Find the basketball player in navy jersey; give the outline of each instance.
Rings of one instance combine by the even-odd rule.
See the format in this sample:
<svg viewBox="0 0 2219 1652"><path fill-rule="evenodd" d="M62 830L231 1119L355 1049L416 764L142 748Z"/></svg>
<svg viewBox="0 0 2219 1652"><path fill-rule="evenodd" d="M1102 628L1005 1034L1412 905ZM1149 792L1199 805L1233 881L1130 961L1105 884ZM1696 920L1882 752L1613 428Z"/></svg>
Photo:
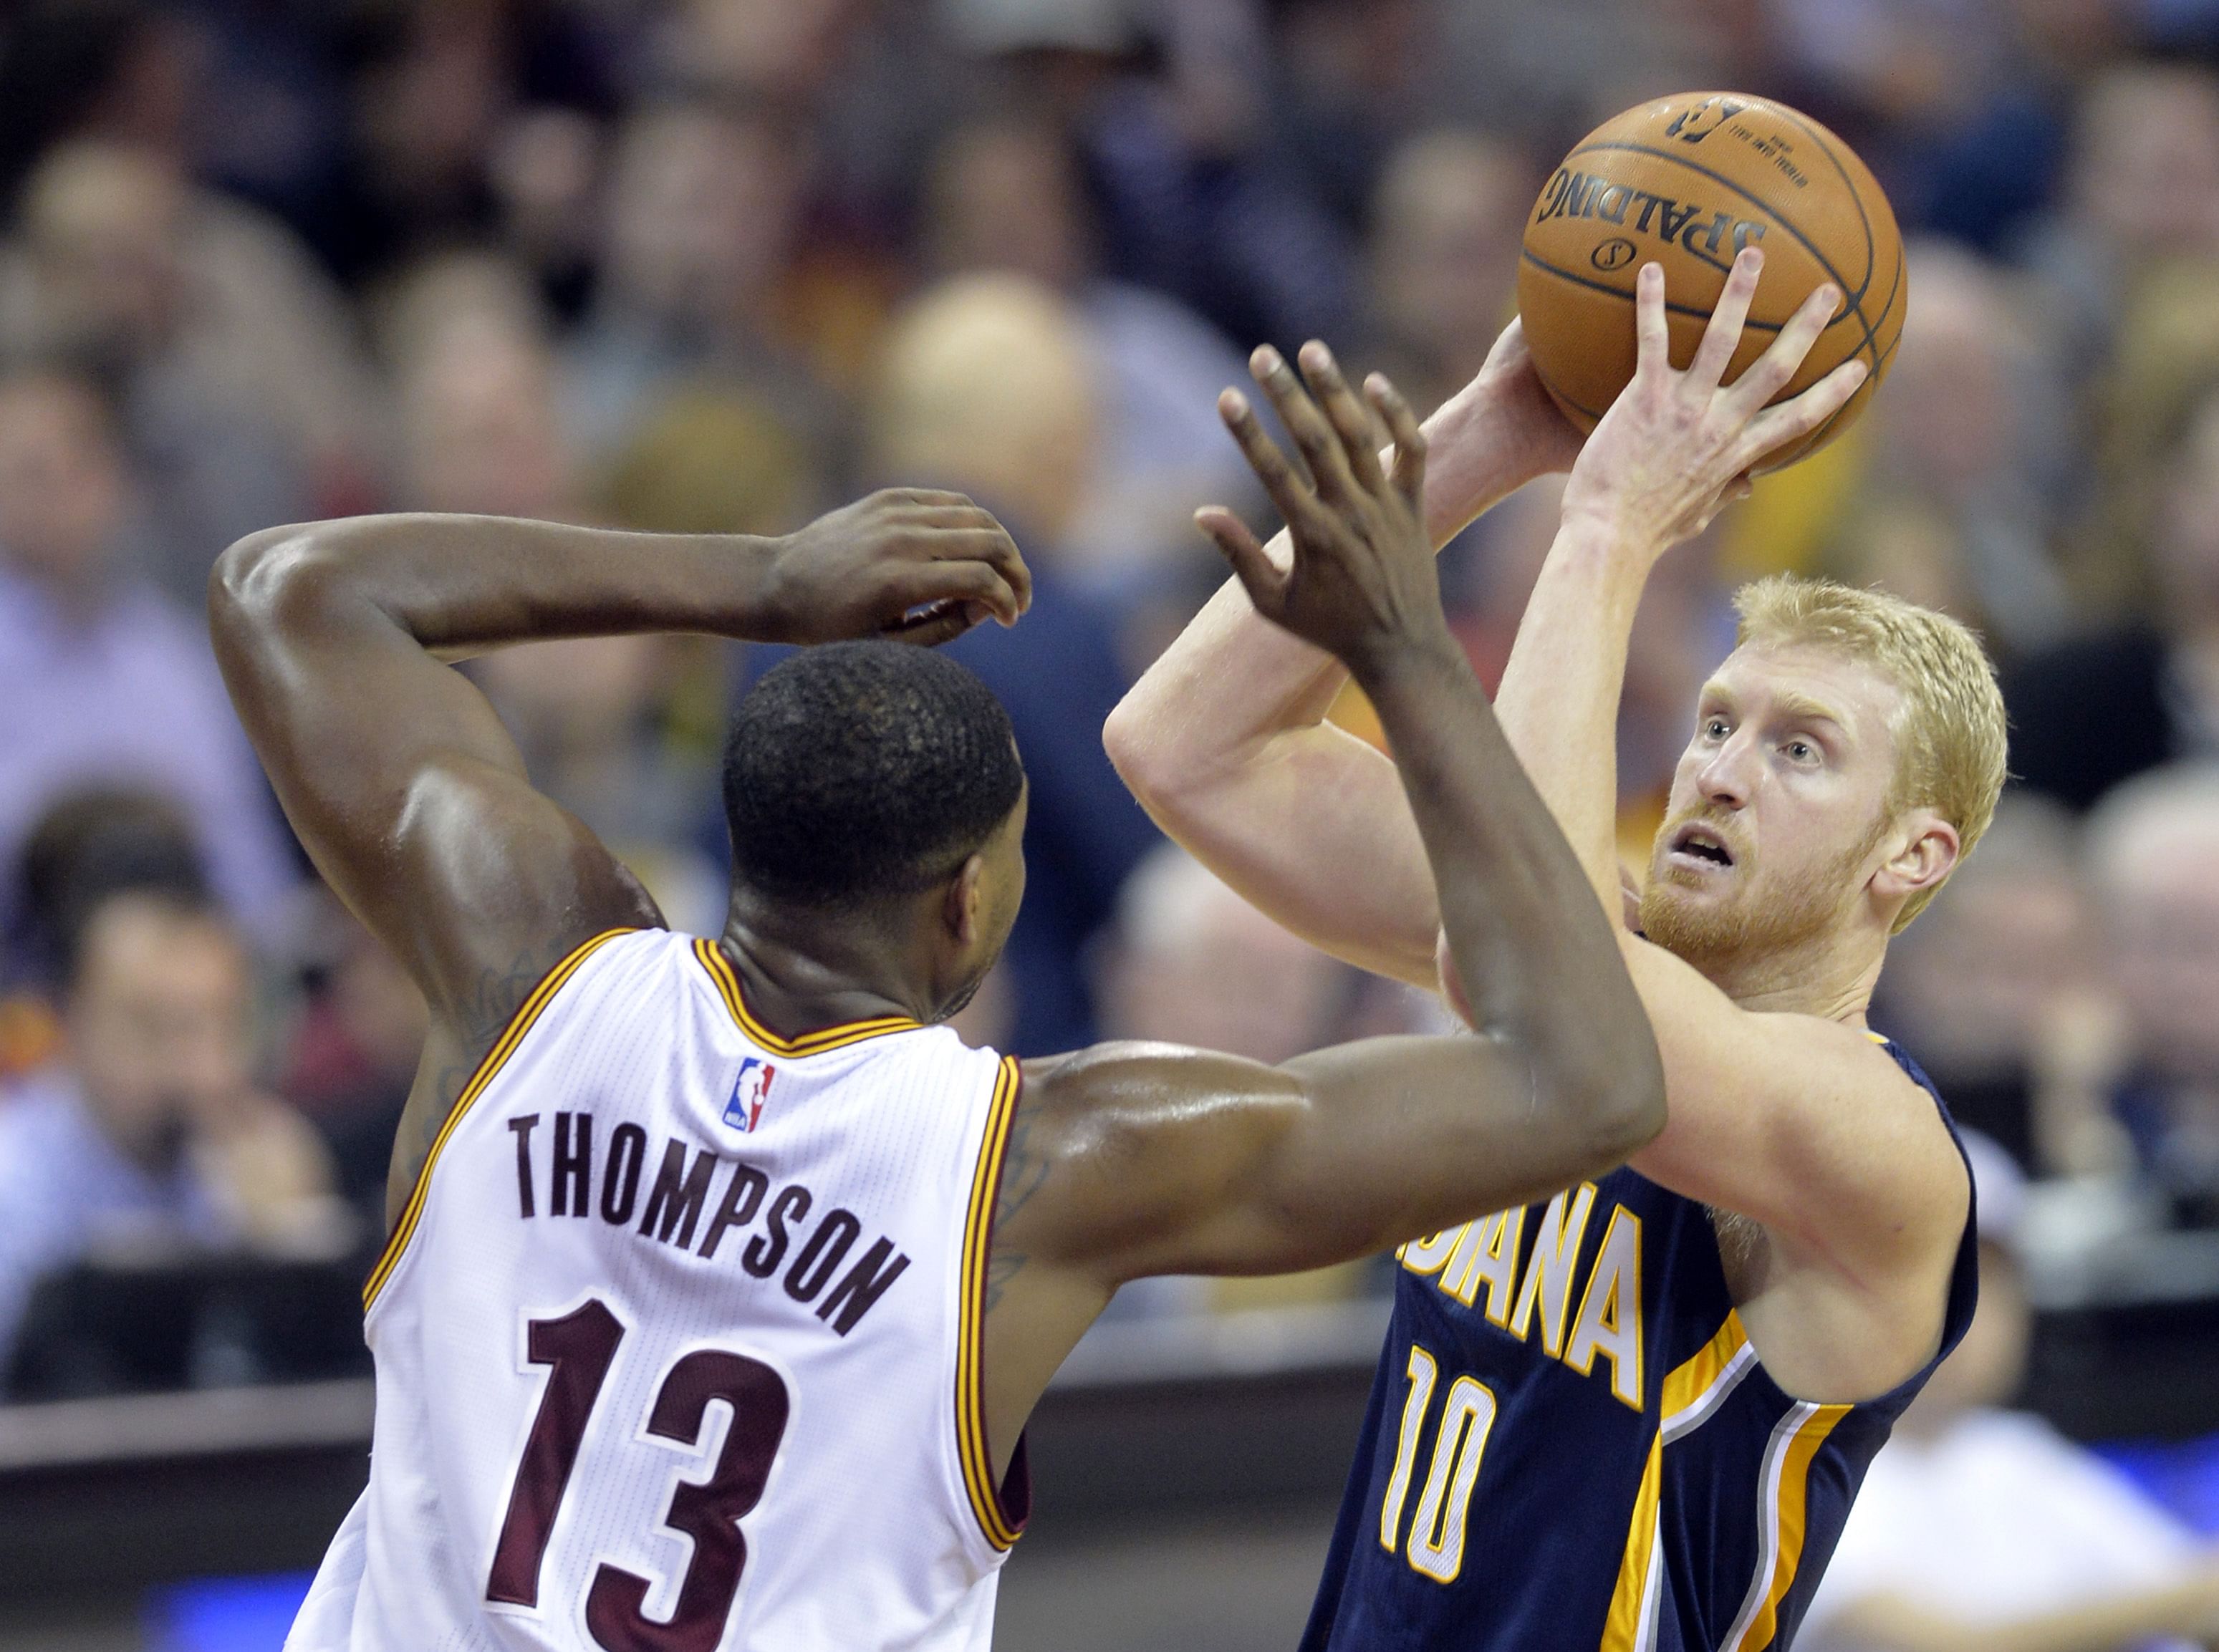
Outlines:
<svg viewBox="0 0 2219 1652"><path fill-rule="evenodd" d="M289 1646L400 1652L445 1644L660 1652L986 1646L997 1568L1023 1522L1022 1426L1049 1376L1122 1282L1147 1273L1280 1272L1362 1256L1606 1171L1663 1125L1662 1074L1640 1003L1583 867L1519 767L1445 624L1420 509L1425 444L1409 410L1381 383L1373 393L1395 452L1383 468L1363 440L1306 485L1292 567L1244 569L1262 610L1362 681L1400 752L1406 806L1479 1036L1371 1040L1269 1067L1206 1052L1128 1044L1020 1064L966 1050L942 1028L995 961L1022 897L1024 786L1004 714L960 666L882 641L805 649L765 676L738 710L725 770L736 864L728 926L714 942L668 935L646 893L580 821L535 791L490 705L445 660L532 639L674 630L781 641L945 637L987 616L1015 623L1029 596L1022 560L994 519L957 494L880 494L782 541L611 534L545 523L406 515L270 530L228 550L211 581L213 634L234 701L318 869L422 987L432 1024L392 1165L393 1236L367 1289L380 1392L370 1487L336 1540Z"/></svg>
<svg viewBox="0 0 2219 1652"><path fill-rule="evenodd" d="M1495 700L1501 725L1580 855L1649 1013L1668 1072L1669 1125L1624 1168L1403 1246L1394 1316L1306 1648L1707 1649L1748 1652L1790 1642L1868 1460L1969 1316L1974 1291L1969 1178L1945 1112L1910 1059L1867 1032L1865 1010L1890 937L1932 896L1986 825L2005 773L2003 710L1979 643L1952 620L1880 594L1779 578L1740 593L1740 643L1704 687L1636 913L1626 912L1616 855L1615 716L1635 608L1657 557L1701 529L1765 454L1843 404L1864 372L1845 365L1797 400L1768 409L1839 301L1821 288L1736 382L1722 383L1762 265L1755 249L1739 256L1692 364L1670 366L1661 270L1639 273L1637 374L1584 444L1548 404L1513 324L1476 382L1435 416L1428 524L1439 542L1531 476L1569 466L1560 525ZM1322 719L1344 677L1328 660L1259 622L1239 583L1221 593L1118 708L1105 737L1124 775L1161 823L1267 912L1346 959L1458 997L1456 959L1439 953L1437 899L1389 761ZM1366 422L1327 351L1308 345L1302 362L1314 399L1274 354L1259 351L1256 375L1329 494L1365 474L1331 469ZM1237 404L1228 421L1284 510L1284 463ZM1265 555L1229 513L1202 519L1242 574Z"/></svg>

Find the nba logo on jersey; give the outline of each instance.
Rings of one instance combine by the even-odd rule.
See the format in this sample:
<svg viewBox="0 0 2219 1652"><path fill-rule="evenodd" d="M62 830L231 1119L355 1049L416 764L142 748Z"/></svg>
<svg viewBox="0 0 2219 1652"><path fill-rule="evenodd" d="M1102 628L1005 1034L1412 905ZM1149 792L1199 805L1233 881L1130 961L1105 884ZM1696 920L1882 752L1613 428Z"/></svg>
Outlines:
<svg viewBox="0 0 2219 1652"><path fill-rule="evenodd" d="M758 1123L777 1069L751 1056L743 1059L723 1115L724 1123L750 1133Z"/></svg>

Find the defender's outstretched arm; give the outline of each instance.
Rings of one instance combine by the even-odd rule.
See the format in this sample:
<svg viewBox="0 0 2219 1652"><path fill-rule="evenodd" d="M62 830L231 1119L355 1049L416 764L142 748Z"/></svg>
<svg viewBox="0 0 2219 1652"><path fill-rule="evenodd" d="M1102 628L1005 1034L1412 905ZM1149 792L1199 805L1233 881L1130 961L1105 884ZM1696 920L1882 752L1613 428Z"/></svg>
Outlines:
<svg viewBox="0 0 2219 1652"><path fill-rule="evenodd" d="M1122 778L1159 823L1244 897L1296 933L1358 966L1431 988L1439 918L1431 870L1392 764L1371 747L1324 719L1348 672L1328 654L1263 620L1238 579L1228 582L1118 705L1104 729L1104 742ZM1550 402L1527 359L1520 326L1514 321L1497 342L1479 376L1424 424L1429 450L1422 505L1424 530L1435 549L1526 481L1572 463L1580 438ZM1292 548L1283 532L1266 549L1277 566L1288 566Z"/></svg>
<svg viewBox="0 0 2219 1652"><path fill-rule="evenodd" d="M1363 1255L1487 1211L1543 1196L1616 1164L1662 1127L1661 1076L1647 1024L1581 867L1520 768L1442 616L1433 564L1419 516L1424 438L1384 380L1370 388L1396 440L1388 469L1373 455L1369 423L1321 345L1303 357L1333 424L1275 356L1259 361L1259 376L1302 449L1315 483L1306 484L1263 433L1245 399L1228 392L1221 410L1291 525L1296 555L1283 573L1236 522L1220 513L1207 521L1260 613L1342 660L1377 705L1399 757L1402 804L1429 857L1451 941L1472 989L1476 1037L1384 1039L1325 1051L1274 1069L1205 1053L1125 1045L1029 1065L994 1245L1005 1327L987 1367L1007 1357L1011 1383L1056 1340L1047 1327L1085 1323L1120 1280L1156 1272L1277 1272Z"/></svg>
<svg viewBox="0 0 2219 1652"><path fill-rule="evenodd" d="M606 928L661 922L651 901L581 823L531 789L515 747L484 696L441 660L528 639L670 630L796 642L885 632L940 641L987 614L1012 622L1029 599L1029 581L1016 549L992 518L958 494L897 491L874 495L783 539L627 535L545 523L469 517L386 516L272 529L239 542L220 558L210 577L211 634L235 705L295 830L326 881L407 967L432 1009L432 1027L396 1155L392 1184L401 1199L466 1077L540 978L576 944Z"/></svg>

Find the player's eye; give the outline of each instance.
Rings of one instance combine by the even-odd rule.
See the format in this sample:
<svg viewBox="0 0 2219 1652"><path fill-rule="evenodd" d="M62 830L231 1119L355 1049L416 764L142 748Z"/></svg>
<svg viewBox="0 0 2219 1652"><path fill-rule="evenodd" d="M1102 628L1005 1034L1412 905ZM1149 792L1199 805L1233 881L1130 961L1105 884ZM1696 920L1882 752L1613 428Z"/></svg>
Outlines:
<svg viewBox="0 0 2219 1652"><path fill-rule="evenodd" d="M1818 755L1817 748L1812 742L1799 738L1787 742L1783 748L1791 760L1799 763L1814 761Z"/></svg>
<svg viewBox="0 0 2219 1652"><path fill-rule="evenodd" d="M1705 738L1716 742L1725 739L1729 732L1727 722L1723 717L1714 716L1704 719L1701 730Z"/></svg>

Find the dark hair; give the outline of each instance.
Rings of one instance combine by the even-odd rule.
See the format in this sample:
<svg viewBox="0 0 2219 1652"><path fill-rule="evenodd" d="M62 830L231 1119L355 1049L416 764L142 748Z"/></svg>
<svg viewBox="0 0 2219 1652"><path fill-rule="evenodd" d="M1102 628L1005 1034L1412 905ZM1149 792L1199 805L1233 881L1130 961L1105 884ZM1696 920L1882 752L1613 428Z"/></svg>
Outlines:
<svg viewBox="0 0 2219 1652"><path fill-rule="evenodd" d="M954 660L917 647L868 640L803 649L768 672L743 699L734 716L724 755L723 787L737 884L774 899L829 909L855 910L926 889L978 849L1007 818L1021 796L1024 779L1008 714L984 683Z"/></svg>
<svg viewBox="0 0 2219 1652"><path fill-rule="evenodd" d="M56 989L74 983L84 934L96 911L113 896L132 892L154 894L181 908L213 910L206 873L192 828L177 806L160 794L123 786L91 786L58 798L37 820L19 855L16 870L16 914L22 951L34 978Z"/></svg>

